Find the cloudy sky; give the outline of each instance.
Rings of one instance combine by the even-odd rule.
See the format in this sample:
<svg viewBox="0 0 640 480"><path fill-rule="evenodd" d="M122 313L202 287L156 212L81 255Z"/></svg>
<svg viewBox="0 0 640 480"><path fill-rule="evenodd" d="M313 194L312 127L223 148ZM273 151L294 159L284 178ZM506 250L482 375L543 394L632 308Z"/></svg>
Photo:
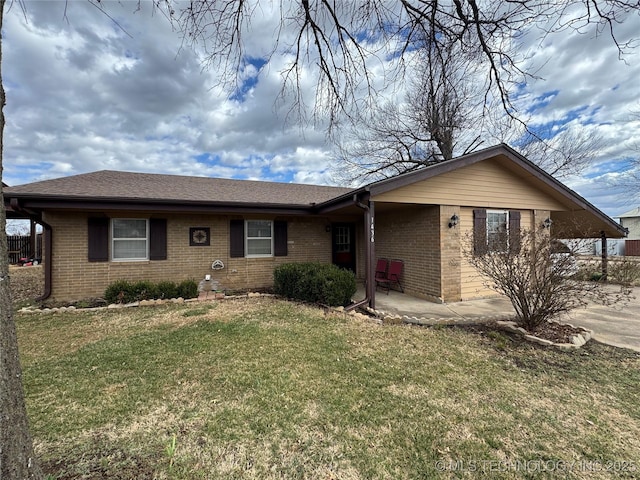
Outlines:
<svg viewBox="0 0 640 480"><path fill-rule="evenodd" d="M181 48L181 39L162 15L152 13L149 2L142 0L142 11L136 11L137 2L109 3L107 9L119 27L85 0L55 1L25 1L26 12L15 2L4 18L2 70L7 97L3 180L10 185L104 169L325 184L332 184L334 167L331 143L326 139L324 123L300 123L290 113L291 101L278 97L286 58L278 53L259 69L249 65L242 73L243 85L235 92L221 87L216 69L203 68L202 57L189 48ZM519 102L529 110L534 124L585 129L604 138L600 148L589 169L566 182L607 214L617 215L640 204L640 198L635 199L613 185L640 149L640 51L629 51L621 60L609 36L588 30L583 35L563 33L541 40L533 35L524 40L540 80L529 82L519 94ZM256 10L244 39L248 55L265 58L280 17L274 11ZM636 14L618 28L621 43L640 36L640 19ZM303 95L313 105L315 81L303 75ZM402 86L396 86L395 95L401 94Z"/></svg>

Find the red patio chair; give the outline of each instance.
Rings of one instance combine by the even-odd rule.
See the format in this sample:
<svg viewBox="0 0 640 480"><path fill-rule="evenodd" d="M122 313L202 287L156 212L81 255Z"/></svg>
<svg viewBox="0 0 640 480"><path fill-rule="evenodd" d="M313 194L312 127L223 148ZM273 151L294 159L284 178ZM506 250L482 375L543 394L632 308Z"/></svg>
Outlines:
<svg viewBox="0 0 640 480"><path fill-rule="evenodd" d="M389 290L389 280L387 276L388 260L383 258L377 260L375 275L376 289L379 285L383 285L387 290L387 295Z"/></svg>
<svg viewBox="0 0 640 480"><path fill-rule="evenodd" d="M403 269L403 260L391 260L388 271L387 276L389 284L389 289L391 285L396 284L399 286L401 292L404 293L404 290L401 284L400 279L402 275Z"/></svg>

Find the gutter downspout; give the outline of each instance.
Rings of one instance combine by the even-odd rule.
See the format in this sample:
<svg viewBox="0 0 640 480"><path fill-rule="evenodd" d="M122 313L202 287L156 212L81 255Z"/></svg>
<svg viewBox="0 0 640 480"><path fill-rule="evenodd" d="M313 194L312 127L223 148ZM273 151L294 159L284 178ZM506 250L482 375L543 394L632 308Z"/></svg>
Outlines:
<svg viewBox="0 0 640 480"><path fill-rule="evenodd" d="M43 250L44 272L44 291L42 295L36 298L37 301L43 301L50 297L52 289L52 236L53 234L52 227L44 221L38 221L43 227Z"/></svg>
<svg viewBox="0 0 640 480"><path fill-rule="evenodd" d="M43 246L44 288L43 294L34 300L43 301L50 297L52 289L52 228L49 224L45 222L39 217L21 207L17 199L13 198L10 201L11 208L15 211L23 213L26 216L32 221L41 224L44 230ZM33 253L35 256L35 250Z"/></svg>
<svg viewBox="0 0 640 480"><path fill-rule="evenodd" d="M364 305L366 305L375 310L375 280L372 267L372 260L375 255L375 238L374 234L375 230L374 217L374 202L369 200L369 193L367 192L366 204L359 201L357 195L353 195L353 201L356 206L364 210L364 228L365 250L365 298L355 304L348 306L345 310L349 311Z"/></svg>

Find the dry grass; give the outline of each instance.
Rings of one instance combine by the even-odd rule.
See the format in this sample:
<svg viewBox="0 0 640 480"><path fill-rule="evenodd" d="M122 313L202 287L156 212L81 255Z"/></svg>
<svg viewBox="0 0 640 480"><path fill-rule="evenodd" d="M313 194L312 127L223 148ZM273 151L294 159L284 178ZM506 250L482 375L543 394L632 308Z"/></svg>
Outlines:
<svg viewBox="0 0 640 480"><path fill-rule="evenodd" d="M23 305L27 303L32 303L35 299L43 294L44 290L44 275L42 265L28 267L12 266L8 267L11 280L11 293L14 305Z"/></svg>
<svg viewBox="0 0 640 480"><path fill-rule="evenodd" d="M74 478L318 478L353 479L386 478L476 478L479 462L557 461L610 462L636 462L640 455L640 355L592 343L583 350L567 352L543 349L481 328L459 329L377 325L290 303L266 299L250 299L200 305L166 306L88 313L17 316L29 410L38 452L48 472L59 479ZM574 478L635 478L637 472L588 471L578 465L559 476ZM492 478L558 478L558 472L531 472L515 468L489 472ZM167 449L175 435L177 448L172 456Z"/></svg>

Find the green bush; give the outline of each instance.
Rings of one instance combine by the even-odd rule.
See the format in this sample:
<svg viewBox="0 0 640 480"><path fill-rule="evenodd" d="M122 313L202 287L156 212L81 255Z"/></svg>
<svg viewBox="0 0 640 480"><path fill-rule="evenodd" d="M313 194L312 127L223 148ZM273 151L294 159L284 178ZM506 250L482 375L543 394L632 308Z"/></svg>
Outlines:
<svg viewBox="0 0 640 480"><path fill-rule="evenodd" d="M291 263L278 266L274 271L274 291L278 294L292 299L332 306L348 305L356 290L356 283L354 274L348 270L342 269L334 265L315 263Z"/></svg>
<svg viewBox="0 0 640 480"><path fill-rule="evenodd" d="M185 299L194 298L198 297L199 292L198 291L198 285L195 280L185 280L181 282L181 283L177 285L177 296Z"/></svg>
<svg viewBox="0 0 640 480"><path fill-rule="evenodd" d="M132 282L125 280L117 280L109 285L105 292L105 300L109 303L129 303L142 300L157 299L164 299L180 297L187 298L193 298L198 296L197 282L190 280L186 280L177 285L173 282L167 281L156 283L144 280L142 281Z"/></svg>
<svg viewBox="0 0 640 480"><path fill-rule="evenodd" d="M108 303L128 303L134 301L131 299L132 295L132 285L130 281L124 280L117 280L109 285L106 290L104 295L105 299Z"/></svg>
<svg viewBox="0 0 640 480"><path fill-rule="evenodd" d="M158 297L166 299L176 298L182 295L178 295L178 287L176 283L171 281L161 281L156 285L157 293Z"/></svg>
<svg viewBox="0 0 640 480"><path fill-rule="evenodd" d="M597 282L602 280L603 276L601 272L595 272L590 275L590 279L591 281L595 281Z"/></svg>
<svg viewBox="0 0 640 480"><path fill-rule="evenodd" d="M143 280L134 283L133 285L134 301L146 300L158 298L158 292L155 284L150 281Z"/></svg>

